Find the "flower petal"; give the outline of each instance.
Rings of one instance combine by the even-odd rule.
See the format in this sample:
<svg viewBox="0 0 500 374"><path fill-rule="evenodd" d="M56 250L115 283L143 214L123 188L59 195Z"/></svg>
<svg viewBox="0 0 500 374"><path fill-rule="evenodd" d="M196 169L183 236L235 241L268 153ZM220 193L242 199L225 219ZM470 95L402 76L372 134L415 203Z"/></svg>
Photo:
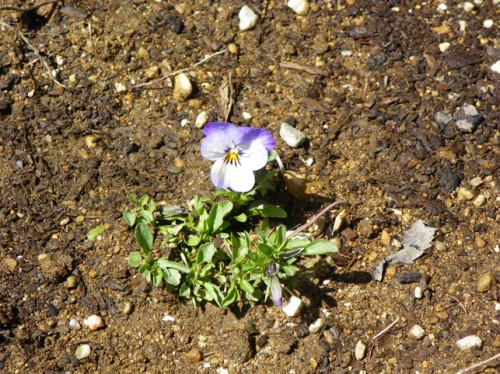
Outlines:
<svg viewBox="0 0 500 374"><path fill-rule="evenodd" d="M263 129L257 128L239 128L244 135L242 144L249 142L258 142L264 145L268 152L272 150L275 146L275 138L267 131Z"/></svg>
<svg viewBox="0 0 500 374"><path fill-rule="evenodd" d="M241 166L242 165L229 164L225 163L223 159L218 159L213 165L211 171L211 179L214 185L219 188L229 188L236 192L247 192L251 190L255 183L255 177L252 170Z"/></svg>
<svg viewBox="0 0 500 374"><path fill-rule="evenodd" d="M241 167L246 168L252 170L259 170L265 166L268 160L268 152L264 145L258 142L252 142L246 145L249 147L247 148L240 147L243 152L240 156L240 161Z"/></svg>

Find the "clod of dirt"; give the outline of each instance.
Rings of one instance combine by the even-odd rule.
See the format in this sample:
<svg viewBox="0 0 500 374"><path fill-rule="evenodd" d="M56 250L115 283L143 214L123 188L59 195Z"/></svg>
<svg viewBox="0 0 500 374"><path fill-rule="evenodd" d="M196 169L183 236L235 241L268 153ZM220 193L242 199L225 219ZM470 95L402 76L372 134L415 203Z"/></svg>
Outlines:
<svg viewBox="0 0 500 374"><path fill-rule="evenodd" d="M43 276L47 281L52 282L56 282L61 280L66 277L73 268L73 260L71 256L64 254L45 253L38 256L38 260L41 270Z"/></svg>

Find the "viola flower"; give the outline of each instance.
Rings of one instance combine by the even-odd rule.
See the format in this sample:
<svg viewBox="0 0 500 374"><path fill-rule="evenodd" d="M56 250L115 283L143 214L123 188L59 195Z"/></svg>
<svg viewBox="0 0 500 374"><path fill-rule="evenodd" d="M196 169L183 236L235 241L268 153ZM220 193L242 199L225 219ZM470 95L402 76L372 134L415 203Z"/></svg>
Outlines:
<svg viewBox="0 0 500 374"><path fill-rule="evenodd" d="M272 297L278 307L280 307L283 305L281 284L277 275L279 268L279 264L271 263L265 266L265 272L268 279L268 286L271 292Z"/></svg>
<svg viewBox="0 0 500 374"><path fill-rule="evenodd" d="M205 137L201 144L201 155L206 159L214 161L211 170L211 179L214 185L219 188L229 188L236 192L247 192L251 190L255 183L254 171L262 169L268 161L269 153L275 146L275 138L267 131L262 129L245 127L238 127L230 123L222 122L212 122L206 124L204 128Z"/></svg>

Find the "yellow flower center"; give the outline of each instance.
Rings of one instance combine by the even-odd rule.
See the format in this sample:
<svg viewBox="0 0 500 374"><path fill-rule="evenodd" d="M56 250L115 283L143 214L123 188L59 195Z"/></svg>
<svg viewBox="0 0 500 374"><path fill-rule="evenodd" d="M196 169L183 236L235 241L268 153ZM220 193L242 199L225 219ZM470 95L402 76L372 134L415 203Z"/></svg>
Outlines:
<svg viewBox="0 0 500 374"><path fill-rule="evenodd" d="M238 150L236 149L232 149L228 151L224 157L224 162L230 164L237 165L235 164L240 164L240 154Z"/></svg>

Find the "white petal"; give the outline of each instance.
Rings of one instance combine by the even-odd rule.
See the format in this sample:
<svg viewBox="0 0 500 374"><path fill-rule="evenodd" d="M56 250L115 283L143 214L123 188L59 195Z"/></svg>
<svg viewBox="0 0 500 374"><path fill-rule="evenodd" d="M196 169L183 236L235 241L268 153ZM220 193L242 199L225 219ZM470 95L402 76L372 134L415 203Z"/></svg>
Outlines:
<svg viewBox="0 0 500 374"><path fill-rule="evenodd" d="M209 160L214 161L221 159L225 156L226 150L229 146L228 142L226 137L210 136L212 137L207 137L203 139L201 145L200 150L202 157Z"/></svg>
<svg viewBox="0 0 500 374"><path fill-rule="evenodd" d="M257 142L253 142L249 144L248 149L243 149L243 153L240 157L241 167L246 168L252 170L259 170L265 166L268 160L268 151L262 143Z"/></svg>
<svg viewBox="0 0 500 374"><path fill-rule="evenodd" d="M255 181L255 177L252 170L239 165L229 164L226 163L222 160L218 160L213 164L211 171L211 179L214 185L219 188L229 188L234 191L239 192L248 192L254 187Z"/></svg>

